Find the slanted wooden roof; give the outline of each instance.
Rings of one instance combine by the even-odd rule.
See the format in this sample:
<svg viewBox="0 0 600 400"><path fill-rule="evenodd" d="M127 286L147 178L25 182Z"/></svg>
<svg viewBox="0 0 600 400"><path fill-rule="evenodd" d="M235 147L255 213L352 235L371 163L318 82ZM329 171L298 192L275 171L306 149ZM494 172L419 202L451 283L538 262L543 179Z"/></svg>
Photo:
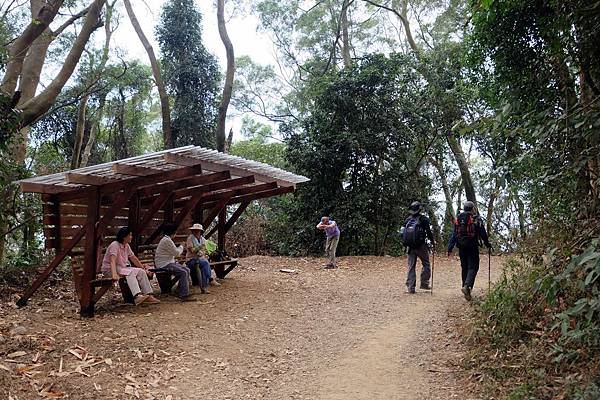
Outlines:
<svg viewBox="0 0 600 400"><path fill-rule="evenodd" d="M305 182L309 179L266 164L222 153L197 146L186 146L130 158L53 174L31 178L20 181L22 191L47 194L70 193L73 197L78 193L83 193L88 186L108 186L114 188L120 187L119 183L127 184L131 180L142 177L152 177L157 182L179 179L181 174L174 173L175 169L183 171L185 167L198 167L202 173L229 171L232 178L254 176L256 182L275 182L282 187L295 186L299 183ZM194 175L188 168L189 175Z"/></svg>

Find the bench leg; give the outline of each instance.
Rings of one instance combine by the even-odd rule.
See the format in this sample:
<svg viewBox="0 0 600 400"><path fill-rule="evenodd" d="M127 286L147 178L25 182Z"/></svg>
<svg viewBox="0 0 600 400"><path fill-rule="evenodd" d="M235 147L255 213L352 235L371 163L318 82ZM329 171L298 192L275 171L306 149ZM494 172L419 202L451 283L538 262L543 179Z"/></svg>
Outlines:
<svg viewBox="0 0 600 400"><path fill-rule="evenodd" d="M132 293L127 283L125 278L120 278L118 282L119 282L120 289L125 303L135 304L134 298Z"/></svg>
<svg viewBox="0 0 600 400"><path fill-rule="evenodd" d="M225 277L225 266L223 265L216 265L218 266L214 266L213 268L217 277L217 278L222 279Z"/></svg>
<svg viewBox="0 0 600 400"><path fill-rule="evenodd" d="M178 278L172 278L172 274L168 273L157 273L156 276L159 286L161 290L161 293L166 294L170 293L172 289L172 288L178 280Z"/></svg>

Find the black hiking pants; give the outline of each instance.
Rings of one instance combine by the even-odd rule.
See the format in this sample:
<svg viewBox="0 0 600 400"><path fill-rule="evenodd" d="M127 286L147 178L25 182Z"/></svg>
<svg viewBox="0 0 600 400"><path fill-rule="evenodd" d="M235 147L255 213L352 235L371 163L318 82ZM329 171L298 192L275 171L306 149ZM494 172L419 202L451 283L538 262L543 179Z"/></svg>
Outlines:
<svg viewBox="0 0 600 400"><path fill-rule="evenodd" d="M477 246L473 247L467 247L459 248L459 255L461 264L462 280L462 287L466 286L470 288L473 288L476 276L478 272L479 268L479 250Z"/></svg>

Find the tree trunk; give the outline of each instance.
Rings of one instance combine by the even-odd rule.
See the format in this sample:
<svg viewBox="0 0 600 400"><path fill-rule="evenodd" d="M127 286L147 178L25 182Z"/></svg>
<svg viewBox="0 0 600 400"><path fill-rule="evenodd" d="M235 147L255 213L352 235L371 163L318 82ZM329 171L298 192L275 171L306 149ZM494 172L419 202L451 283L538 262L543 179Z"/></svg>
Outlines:
<svg viewBox="0 0 600 400"><path fill-rule="evenodd" d="M82 149L85 131L86 119L86 109L89 96L88 94L85 94L80 101L78 108L77 116L76 129L75 133L73 153L70 168L74 169L78 168L80 164L81 154L81 149Z"/></svg>
<svg viewBox="0 0 600 400"><path fill-rule="evenodd" d="M437 217L434 210L431 206L429 202L425 205L425 209L430 219L435 242L436 243L436 247L442 243L442 233L438 218Z"/></svg>
<svg viewBox="0 0 600 400"><path fill-rule="evenodd" d="M341 17L342 37L342 54L345 68L351 67L350 41L348 29L349 25L348 17L347 12L349 5L349 0L344 0L342 7Z"/></svg>
<svg viewBox="0 0 600 400"><path fill-rule="evenodd" d="M459 168L461 175L464 189L467 200L472 201L477 206L476 194L474 186L466 159L464 153L456 136L452 133L449 133L445 136L447 137L447 141L451 149Z"/></svg>
<svg viewBox="0 0 600 400"><path fill-rule="evenodd" d="M162 119L163 139L164 149L174 148L171 126L169 98L161 74L160 67L152 47L150 43L147 39L139 23L131 5L130 0L123 0L130 20L134 28L148 55L156 85L158 89L161 106Z"/></svg>
<svg viewBox="0 0 600 400"><path fill-rule="evenodd" d="M489 236L492 232L492 221L495 202L498 197L500 193L501 184L500 180L497 176L494 178L495 184L494 188L488 200L487 208L486 223L486 229Z"/></svg>
<svg viewBox="0 0 600 400"><path fill-rule="evenodd" d="M231 126L225 145L225 153L229 153L232 145L233 137L233 129Z"/></svg>
<svg viewBox="0 0 600 400"><path fill-rule="evenodd" d="M14 92L17 86L17 82L21 74L24 60L32 44L48 27L55 17L64 0L55 0L43 5L37 14L32 14L32 19L30 23L21 34L12 44L9 49L9 60L6 66L6 71L1 84L0 89L8 95L11 96ZM32 9L36 8L36 3L32 1ZM34 19L33 15L37 15Z"/></svg>
<svg viewBox="0 0 600 400"><path fill-rule="evenodd" d="M95 143L97 135L103 116L106 98L106 93L100 99L96 117L95 117L90 130L90 134L84 150L82 154L81 159L80 167L86 167L88 164L92 149Z"/></svg>
<svg viewBox="0 0 600 400"><path fill-rule="evenodd" d="M519 194L517 193L517 189L513 189L513 197L515 202L517 206L519 225L519 232L522 239L525 239L527 235L526 230L525 209L523 201L520 198Z"/></svg>
<svg viewBox="0 0 600 400"><path fill-rule="evenodd" d="M217 150L220 152L224 152L225 148L225 124L228 106L231 98L234 76L235 71L234 52L233 46L228 36L225 23L224 12L224 0L217 0L217 14L219 34L226 50L227 60L227 65L225 82L221 101L219 106L217 123L216 138Z"/></svg>
<svg viewBox="0 0 600 400"><path fill-rule="evenodd" d="M446 208L443 222L442 231L445 232L451 226L453 221L455 217L452 194L451 193L446 174L444 169L443 160L437 160L432 157L427 158L437 171L441 181L442 187L444 193L445 201Z"/></svg>
<svg viewBox="0 0 600 400"><path fill-rule="evenodd" d="M99 27L99 19L102 8L106 0L95 0L90 6L86 16L84 24L71 49L65 59L62 67L56 76L45 90L19 107L22 111L22 127L29 126L47 112L49 108L53 105L57 97L68 80L70 78L93 31Z"/></svg>

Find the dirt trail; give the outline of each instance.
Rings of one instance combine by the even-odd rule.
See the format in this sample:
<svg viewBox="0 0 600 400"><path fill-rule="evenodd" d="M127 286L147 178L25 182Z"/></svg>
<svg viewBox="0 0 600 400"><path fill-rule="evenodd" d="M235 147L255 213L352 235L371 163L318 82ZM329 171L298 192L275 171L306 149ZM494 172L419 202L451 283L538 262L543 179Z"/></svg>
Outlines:
<svg viewBox="0 0 600 400"><path fill-rule="evenodd" d="M460 276L457 259L436 259L434 295L418 290L416 295L404 294L406 258L378 257L342 257L337 270L321 270L319 259L252 257L243 260L240 267L200 302L182 304L167 295L159 306L136 307L122 306L116 293L102 302L97 318L83 322L76 317L76 306L67 295L69 287L59 287L35 297L28 308L16 311L8 302L0 303L0 393L9 393L14 400L39 398L40 389L52 383L52 390L71 398L158 399L346 399L476 399L466 391L458 373L463 355L454 322L468 306L459 291ZM482 257L482 266L474 294L481 294L487 287L487 258ZM73 356L74 346L82 346L93 360L89 367ZM493 259L494 275L500 272L500 259ZM34 374L18 372L34 364L43 364L33 368ZM281 268L296 269L294 274L280 273ZM13 334L16 327L21 327L26 333ZM13 355L21 350L27 354Z"/></svg>

